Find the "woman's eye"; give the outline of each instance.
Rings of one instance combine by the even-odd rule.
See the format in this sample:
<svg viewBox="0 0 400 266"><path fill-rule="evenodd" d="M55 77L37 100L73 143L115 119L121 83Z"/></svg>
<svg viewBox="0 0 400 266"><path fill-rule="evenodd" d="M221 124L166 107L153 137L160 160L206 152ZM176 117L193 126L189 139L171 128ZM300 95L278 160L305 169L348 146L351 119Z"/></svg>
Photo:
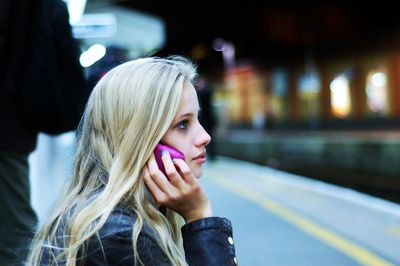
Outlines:
<svg viewBox="0 0 400 266"><path fill-rule="evenodd" d="M184 120L180 122L177 124L177 127L180 129L186 129L188 126L189 122L188 120Z"/></svg>

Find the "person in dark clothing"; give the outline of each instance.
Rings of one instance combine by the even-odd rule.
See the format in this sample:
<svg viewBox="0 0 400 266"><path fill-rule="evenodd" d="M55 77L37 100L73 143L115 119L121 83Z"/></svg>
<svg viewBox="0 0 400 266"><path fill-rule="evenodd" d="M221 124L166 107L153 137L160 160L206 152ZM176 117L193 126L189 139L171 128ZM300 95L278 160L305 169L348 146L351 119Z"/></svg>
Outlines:
<svg viewBox="0 0 400 266"><path fill-rule="evenodd" d="M152 57L133 60L122 64L107 72L94 88L88 102L79 132L73 172L69 187L55 208L49 219L39 230L32 245L28 265L203 265L236 265L235 250L232 237L232 225L227 218L213 216L211 203L199 182L205 161L206 147L211 139L198 120L199 104L193 81L196 75L196 67L186 57L175 56L166 58ZM161 158L165 169L165 175L160 169L156 161L154 151L159 143L178 150L184 155L184 159L171 159L169 151L163 150Z"/></svg>
<svg viewBox="0 0 400 266"><path fill-rule="evenodd" d="M48 85L46 81L53 79L55 83L69 84L64 89L73 91L72 87L78 90L82 90L81 97L75 99L73 104L79 108L84 105L86 95L85 77L78 60L78 46L72 38L72 32L68 20L68 11L65 3L60 0L49 0L37 1L23 0L19 1L5 0L0 2L0 149L0 265L23 265L26 259L28 248L34 234L37 218L30 201L30 189L28 156L35 149L37 136L41 128L37 126L50 122L49 128L56 128L56 124L61 122L56 119L48 120L44 117L36 117L36 121L31 119L37 110L31 107L30 103L34 103L39 107L43 100L37 90L43 90ZM72 129L78 125L80 118L79 112L69 121L70 125L57 129L59 133ZM62 75L68 75L68 81L64 82L57 79L55 69L59 69ZM46 60L54 54L48 49L43 47L53 47L58 56ZM49 106L53 104L45 101L44 105ZM28 97L24 92L30 92ZM58 66L52 63L59 62Z"/></svg>
<svg viewBox="0 0 400 266"><path fill-rule="evenodd" d="M196 88L199 99L199 103L201 108L200 116L200 120L205 129L210 135L213 138L215 130L215 127L217 123L215 115L213 111L212 102L213 93L213 89L210 83L205 76L200 75L196 85ZM208 145L207 153L211 161L215 160L216 156L216 149L215 140Z"/></svg>

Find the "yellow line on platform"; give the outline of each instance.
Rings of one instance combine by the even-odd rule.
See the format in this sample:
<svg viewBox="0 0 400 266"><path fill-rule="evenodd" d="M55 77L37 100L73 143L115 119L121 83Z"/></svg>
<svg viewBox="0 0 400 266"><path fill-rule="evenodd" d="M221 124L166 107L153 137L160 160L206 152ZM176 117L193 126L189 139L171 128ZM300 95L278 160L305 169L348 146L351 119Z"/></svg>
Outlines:
<svg viewBox="0 0 400 266"><path fill-rule="evenodd" d="M391 226L393 227L388 227L385 231L392 236L399 238L400 238L400 227L398 226Z"/></svg>
<svg viewBox="0 0 400 266"><path fill-rule="evenodd" d="M292 211L280 204L270 199L246 185L225 177L211 170L206 171L211 176L207 180L221 187L237 194L246 199L259 205L292 224L296 226L303 231L345 254L363 265L370 266L392 266L395 265L381 258L365 248L351 241L346 239L314 222Z"/></svg>

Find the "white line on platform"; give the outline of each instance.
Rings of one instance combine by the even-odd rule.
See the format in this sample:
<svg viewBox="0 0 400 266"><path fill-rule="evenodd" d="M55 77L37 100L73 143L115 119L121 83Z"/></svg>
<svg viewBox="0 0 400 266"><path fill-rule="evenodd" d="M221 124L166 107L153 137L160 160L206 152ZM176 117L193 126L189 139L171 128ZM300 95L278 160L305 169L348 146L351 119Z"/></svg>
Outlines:
<svg viewBox="0 0 400 266"><path fill-rule="evenodd" d="M331 184L321 181L290 173L278 170L265 166L263 166L248 162L225 157L219 157L218 159L224 162L232 163L235 167L239 167L253 173L268 179L273 182L319 193L328 196L348 201L352 203L356 204L379 211L384 212L397 217L400 218L400 205L389 201L368 195L355 190Z"/></svg>

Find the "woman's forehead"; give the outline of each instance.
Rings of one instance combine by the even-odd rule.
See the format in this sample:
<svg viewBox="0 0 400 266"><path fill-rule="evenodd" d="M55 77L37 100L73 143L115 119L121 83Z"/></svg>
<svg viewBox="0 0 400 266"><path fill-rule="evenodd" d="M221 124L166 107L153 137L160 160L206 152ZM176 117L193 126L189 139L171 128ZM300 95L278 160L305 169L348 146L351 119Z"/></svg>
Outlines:
<svg viewBox="0 0 400 266"><path fill-rule="evenodd" d="M188 82L185 82L185 83L181 100L176 117L177 117L190 113L194 114L198 112L199 110L199 104L196 91L192 84Z"/></svg>

